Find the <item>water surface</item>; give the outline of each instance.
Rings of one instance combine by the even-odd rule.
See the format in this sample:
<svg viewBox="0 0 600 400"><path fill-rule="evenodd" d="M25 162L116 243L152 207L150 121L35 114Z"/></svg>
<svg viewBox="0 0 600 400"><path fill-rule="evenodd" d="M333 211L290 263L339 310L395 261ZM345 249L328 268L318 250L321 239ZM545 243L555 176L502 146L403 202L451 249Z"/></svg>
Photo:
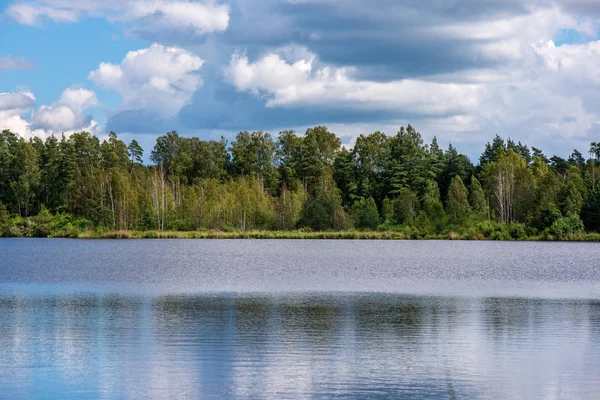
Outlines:
<svg viewBox="0 0 600 400"><path fill-rule="evenodd" d="M0 239L0 399L158 398L280 398L553 399L597 399L600 390L600 245L587 243L552 243L220 240L153 240L127 241Z"/></svg>

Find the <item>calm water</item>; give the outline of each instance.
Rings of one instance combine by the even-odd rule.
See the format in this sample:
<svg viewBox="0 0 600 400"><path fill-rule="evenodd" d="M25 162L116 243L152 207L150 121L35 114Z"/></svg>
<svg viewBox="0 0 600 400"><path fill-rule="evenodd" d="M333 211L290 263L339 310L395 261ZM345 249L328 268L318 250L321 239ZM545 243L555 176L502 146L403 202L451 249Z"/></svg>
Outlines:
<svg viewBox="0 0 600 400"><path fill-rule="evenodd" d="M290 398L539 399L600 399L600 244L460 242L162 240L142 241L101 241L0 239L0 399L59 399Z"/></svg>

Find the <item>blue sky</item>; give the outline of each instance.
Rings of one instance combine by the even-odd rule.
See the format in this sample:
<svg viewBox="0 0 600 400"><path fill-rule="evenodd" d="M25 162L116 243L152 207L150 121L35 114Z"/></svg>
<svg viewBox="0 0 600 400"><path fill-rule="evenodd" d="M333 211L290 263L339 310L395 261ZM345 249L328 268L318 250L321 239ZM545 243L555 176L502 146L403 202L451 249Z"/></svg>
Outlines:
<svg viewBox="0 0 600 400"><path fill-rule="evenodd" d="M114 129L124 140L138 139L149 153L157 135L174 129L185 135L204 138L233 137L238 130L266 130L273 134L291 128L301 132L308 126L326 124L350 146L357 135L378 130L391 134L410 121L429 141L435 134L443 145L451 142L474 159L495 133L565 156L575 147L586 153L590 142L600 140L600 76L596 70L600 62L600 4L592 0L458 0L453 2L376 0L233 0L229 1L143 0L0 0L0 129L8 128L25 137L89 130L101 137Z"/></svg>

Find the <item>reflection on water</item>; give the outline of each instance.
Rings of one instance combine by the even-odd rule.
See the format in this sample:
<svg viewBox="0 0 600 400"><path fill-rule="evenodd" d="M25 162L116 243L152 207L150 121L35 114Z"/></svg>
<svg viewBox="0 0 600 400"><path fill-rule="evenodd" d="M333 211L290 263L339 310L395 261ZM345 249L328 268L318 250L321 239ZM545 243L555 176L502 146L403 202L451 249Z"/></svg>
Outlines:
<svg viewBox="0 0 600 400"><path fill-rule="evenodd" d="M460 298L365 294L305 295L142 295L65 293L51 290L23 293L17 289L0 292L0 398L137 398L141 399L206 398L385 398L440 399L480 398L517 399L594 399L600 391L600 302L593 300L554 300L503 298Z"/></svg>

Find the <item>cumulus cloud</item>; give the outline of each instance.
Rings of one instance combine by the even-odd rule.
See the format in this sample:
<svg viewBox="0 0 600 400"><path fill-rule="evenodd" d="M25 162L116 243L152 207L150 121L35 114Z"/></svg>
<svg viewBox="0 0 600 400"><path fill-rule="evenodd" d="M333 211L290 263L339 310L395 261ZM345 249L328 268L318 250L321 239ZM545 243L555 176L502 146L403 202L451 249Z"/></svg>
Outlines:
<svg viewBox="0 0 600 400"><path fill-rule="evenodd" d="M92 117L83 113L89 107L97 105L98 103L95 93L89 90L80 88L78 89L68 89L63 92L60 98L56 103L49 105L42 105L34 114L32 120L33 126L52 132L61 132L70 131L89 126L92 122Z"/></svg>
<svg viewBox="0 0 600 400"><path fill-rule="evenodd" d="M16 92L14 93L0 93L0 111L4 111L15 110L21 112L28 110L34 107L35 98L32 93L28 92Z"/></svg>
<svg viewBox="0 0 600 400"><path fill-rule="evenodd" d="M111 21L119 21L133 24L135 29L144 32L169 32L182 30L197 35L223 31L227 28L229 21L229 7L211 0L201 3L182 0L104 0L100 1L88 0L69 1L65 0L31 0L12 4L6 9L6 14L21 24L36 26L42 25L46 20L62 23L72 23L80 21L84 17L103 17Z"/></svg>
<svg viewBox="0 0 600 400"><path fill-rule="evenodd" d="M96 96L91 90L81 89L68 89L64 91L58 101L50 105L43 105L34 111L35 97L31 92L0 93L0 129L8 129L26 138L35 136L43 138L54 133L62 133L69 134L76 131L86 130L95 134L99 129L98 123L88 115L83 115L86 109L97 104Z"/></svg>
<svg viewBox="0 0 600 400"><path fill-rule="evenodd" d="M153 44L148 48L127 53L121 64L102 63L97 70L91 72L88 77L98 86L117 91L123 98L120 110L143 109L156 113L166 118L173 116L188 102L193 94L202 84L201 76L197 73L205 61L184 49Z"/></svg>
<svg viewBox="0 0 600 400"><path fill-rule="evenodd" d="M476 85L430 82L412 79L384 82L357 80L352 78L352 69L325 67L313 70L313 57L289 63L278 54L268 54L251 64L245 55L235 54L225 71L226 78L240 91L247 91L259 96L264 93L267 99L265 104L269 107L284 106L319 106L332 108L395 109L426 115L444 115L450 113L463 113L478 106L478 89Z"/></svg>
<svg viewBox="0 0 600 400"><path fill-rule="evenodd" d="M27 60L23 58L9 56L0 56L0 71L5 70L21 70L34 69L37 65L33 62Z"/></svg>
<svg viewBox="0 0 600 400"><path fill-rule="evenodd" d="M29 122L25 120L22 116L28 113L31 113L35 103L35 96L30 92L14 92L12 93L0 93L0 130L8 129L13 132L18 133L26 137L30 136L32 132Z"/></svg>

